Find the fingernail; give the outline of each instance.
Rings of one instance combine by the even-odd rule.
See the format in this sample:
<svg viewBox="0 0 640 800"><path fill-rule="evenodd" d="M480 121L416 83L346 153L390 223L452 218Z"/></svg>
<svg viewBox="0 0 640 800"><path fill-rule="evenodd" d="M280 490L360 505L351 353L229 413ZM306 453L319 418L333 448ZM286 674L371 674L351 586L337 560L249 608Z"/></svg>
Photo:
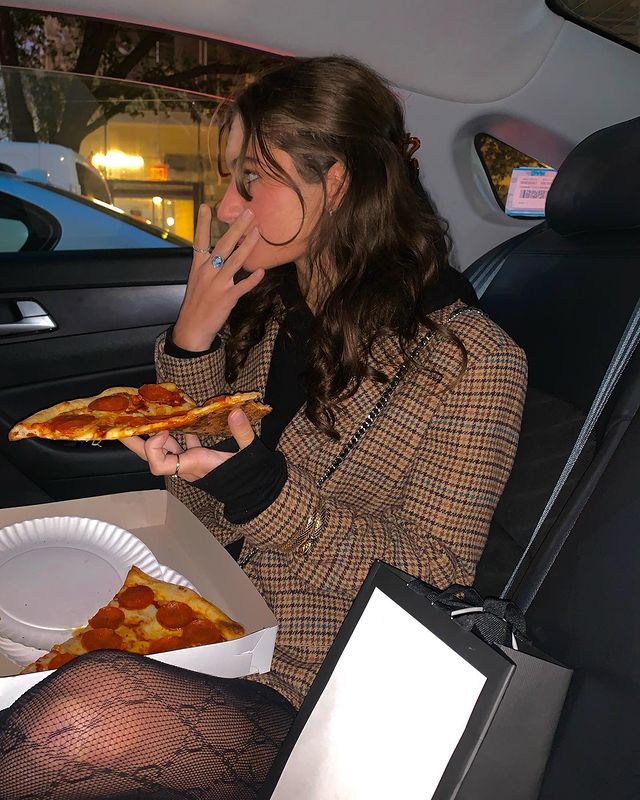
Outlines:
<svg viewBox="0 0 640 800"><path fill-rule="evenodd" d="M252 218L254 216L254 212L249 208L248 208L244 210L242 215L243 219L247 220Z"/></svg>

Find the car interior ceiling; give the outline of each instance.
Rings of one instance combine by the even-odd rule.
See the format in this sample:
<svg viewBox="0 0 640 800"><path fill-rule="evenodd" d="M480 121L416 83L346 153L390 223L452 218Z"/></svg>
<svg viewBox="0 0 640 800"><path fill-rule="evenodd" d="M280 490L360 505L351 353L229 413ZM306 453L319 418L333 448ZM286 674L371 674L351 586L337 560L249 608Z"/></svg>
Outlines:
<svg viewBox="0 0 640 800"><path fill-rule="evenodd" d="M576 671L555 741L540 798L636 798L640 777L634 737L640 715L639 628L633 606L640 570L637 529L640 419L640 349L631 357L560 493L531 545L530 537L554 489L640 297L640 206L635 198L640 177L640 117L593 133L571 152L560 169L548 197L545 222L499 246L471 266L466 274L479 291L481 307L525 349L529 364L529 383L520 442L513 470L495 513L486 548L477 571L476 586L484 595L499 595L508 584L508 596L527 609L527 623L533 642ZM599 753L598 759L584 759L584 753Z"/></svg>

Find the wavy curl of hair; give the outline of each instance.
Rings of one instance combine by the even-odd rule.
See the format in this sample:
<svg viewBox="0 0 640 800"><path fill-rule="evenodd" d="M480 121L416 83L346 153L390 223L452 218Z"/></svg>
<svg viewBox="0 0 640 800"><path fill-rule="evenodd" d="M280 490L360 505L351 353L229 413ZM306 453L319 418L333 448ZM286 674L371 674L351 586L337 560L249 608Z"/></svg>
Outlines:
<svg viewBox="0 0 640 800"><path fill-rule="evenodd" d="M249 149L267 173L296 192L304 215L305 205L299 187L274 157L274 148L287 152L304 182L322 185L327 206L327 172L336 161L343 165L345 174L344 191L332 214L322 213L309 241L309 268L317 272L322 293L318 297L305 382L307 400L305 413L314 425L332 438L338 438L334 421L341 403L356 392L365 377L383 383L389 379L375 365L372 352L377 339L388 334L397 338L406 357L422 326L447 336L458 347L462 363L458 379L466 367L466 352L459 338L429 317L429 292L448 263L450 244L446 225L437 215L418 178L415 162L411 158L402 104L383 79L360 62L344 57L296 59L269 71L235 97L227 108L220 135L237 117L243 128L243 143L236 162L241 165ZM279 309L278 291L286 266L269 269L257 288L240 300L229 318L230 334L225 346L227 379L232 386L251 348L263 337L268 319ZM252 197L238 172L234 177L239 193L248 201Z"/></svg>

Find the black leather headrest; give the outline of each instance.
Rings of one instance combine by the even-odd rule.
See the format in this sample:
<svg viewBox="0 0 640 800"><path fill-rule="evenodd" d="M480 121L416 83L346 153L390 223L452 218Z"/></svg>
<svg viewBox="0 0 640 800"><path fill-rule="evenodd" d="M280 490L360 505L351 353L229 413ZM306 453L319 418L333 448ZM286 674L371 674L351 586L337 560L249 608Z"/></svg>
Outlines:
<svg viewBox="0 0 640 800"><path fill-rule="evenodd" d="M640 227L640 204L638 197L640 182L640 116L601 130L590 135L573 149L562 164L549 192L546 203L546 218L550 227L558 233L565 235L594 231L618 230Z"/></svg>

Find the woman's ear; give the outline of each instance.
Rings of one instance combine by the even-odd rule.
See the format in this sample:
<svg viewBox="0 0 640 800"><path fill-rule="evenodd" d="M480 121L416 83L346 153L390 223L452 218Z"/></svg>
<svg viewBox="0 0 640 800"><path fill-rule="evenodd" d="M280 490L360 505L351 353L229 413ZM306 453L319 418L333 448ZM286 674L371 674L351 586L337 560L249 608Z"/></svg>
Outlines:
<svg viewBox="0 0 640 800"><path fill-rule="evenodd" d="M327 207L330 211L334 211L339 205L349 185L348 177L344 166L341 162L337 161L328 169L326 181L327 195Z"/></svg>

